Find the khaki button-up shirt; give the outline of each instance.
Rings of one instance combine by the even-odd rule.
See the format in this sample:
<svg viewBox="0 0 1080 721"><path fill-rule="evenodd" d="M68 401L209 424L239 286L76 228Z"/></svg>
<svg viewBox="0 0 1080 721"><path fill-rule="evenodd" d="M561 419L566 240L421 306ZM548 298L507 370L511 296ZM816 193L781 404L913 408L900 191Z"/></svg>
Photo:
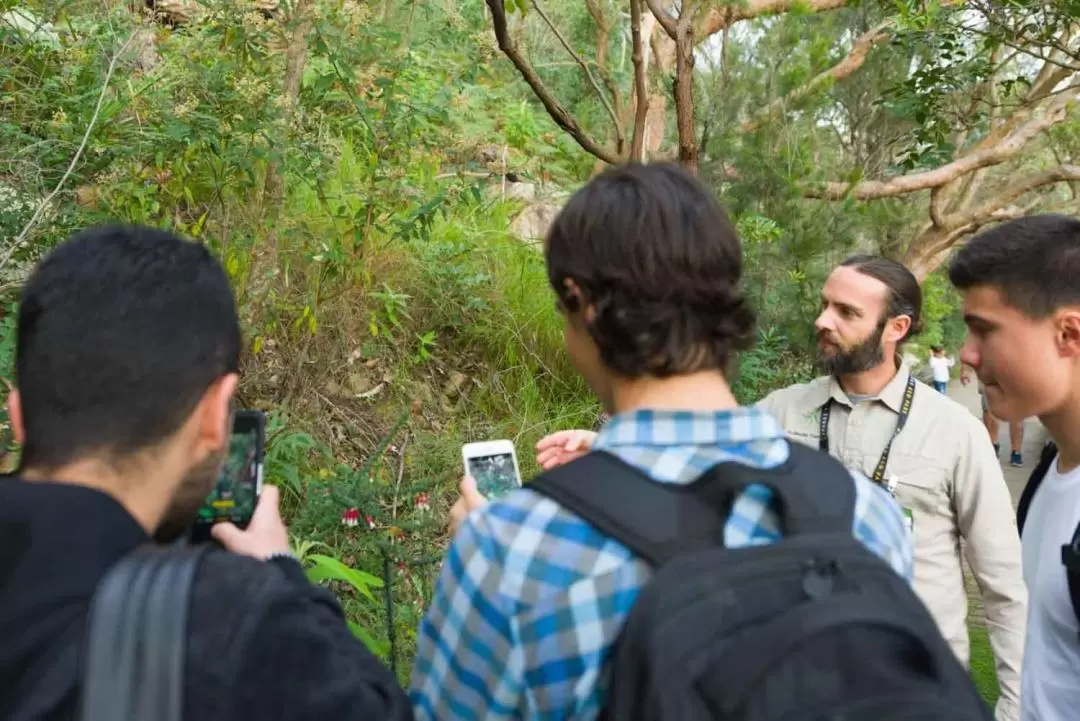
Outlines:
<svg viewBox="0 0 1080 721"><path fill-rule="evenodd" d="M894 478L897 501L912 514L915 568L914 588L933 615L950 646L965 665L969 662L970 647L966 620L968 607L961 567L960 538L967 540L966 556L982 594L1001 694L997 711L999 721L1018 720L1019 684L1025 635L1027 593L1021 570L1021 548L1010 494L985 427L965 407L917 381L908 421L892 444L884 479ZM776 391L758 403L780 420L791 440L819 448L821 407L832 399L828 430L829 452L847 466L872 477L882 453L895 431L910 370L904 365L876 399L854 405L834 378L824 377Z"/></svg>

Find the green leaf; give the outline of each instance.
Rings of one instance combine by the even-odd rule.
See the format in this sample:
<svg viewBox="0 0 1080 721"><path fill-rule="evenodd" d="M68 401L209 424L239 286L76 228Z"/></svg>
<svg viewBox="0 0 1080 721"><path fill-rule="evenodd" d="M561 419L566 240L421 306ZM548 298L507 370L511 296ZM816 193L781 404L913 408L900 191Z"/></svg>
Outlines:
<svg viewBox="0 0 1080 721"><path fill-rule="evenodd" d="M383 655L389 651L389 644L377 640L364 628L359 624L351 621L347 623L348 627L355 637L363 642L368 649L373 653L377 655Z"/></svg>
<svg viewBox="0 0 1080 721"><path fill-rule="evenodd" d="M344 582L350 586L370 600L375 601L374 597L370 590L372 588L380 588L384 585L382 579L362 571L350 568L335 558L319 554L309 555L307 559L313 565L305 571L309 580L314 583L330 580Z"/></svg>

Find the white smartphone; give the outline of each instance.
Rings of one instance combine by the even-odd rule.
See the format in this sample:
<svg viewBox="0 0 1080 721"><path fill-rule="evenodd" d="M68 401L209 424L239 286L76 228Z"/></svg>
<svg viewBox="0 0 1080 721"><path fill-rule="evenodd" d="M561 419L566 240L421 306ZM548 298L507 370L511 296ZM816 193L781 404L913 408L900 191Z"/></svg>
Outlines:
<svg viewBox="0 0 1080 721"><path fill-rule="evenodd" d="M476 481L479 492L490 499L498 498L521 486L522 482L513 444L508 440L489 441L464 444L462 451L466 472Z"/></svg>

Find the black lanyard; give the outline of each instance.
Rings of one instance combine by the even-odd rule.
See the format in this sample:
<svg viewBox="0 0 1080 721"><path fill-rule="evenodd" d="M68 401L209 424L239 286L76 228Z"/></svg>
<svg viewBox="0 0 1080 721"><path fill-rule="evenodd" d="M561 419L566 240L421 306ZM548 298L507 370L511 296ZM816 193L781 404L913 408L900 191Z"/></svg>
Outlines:
<svg viewBox="0 0 1080 721"><path fill-rule="evenodd" d="M914 376L909 374L908 380L903 396L896 428L885 448L873 473L872 480L879 484L883 483L893 440L901 432L909 417L916 385ZM821 408L820 421L819 450L829 453L828 425L831 413L832 397Z"/></svg>

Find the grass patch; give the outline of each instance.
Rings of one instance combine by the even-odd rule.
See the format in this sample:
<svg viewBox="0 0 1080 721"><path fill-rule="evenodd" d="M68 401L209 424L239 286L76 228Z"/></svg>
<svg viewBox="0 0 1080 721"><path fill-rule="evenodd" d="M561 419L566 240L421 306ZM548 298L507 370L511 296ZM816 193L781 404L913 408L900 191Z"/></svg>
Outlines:
<svg viewBox="0 0 1080 721"><path fill-rule="evenodd" d="M995 661L988 634L984 624L979 620L969 618L970 654L970 672L983 699L992 707L997 703L1000 692L996 676Z"/></svg>

